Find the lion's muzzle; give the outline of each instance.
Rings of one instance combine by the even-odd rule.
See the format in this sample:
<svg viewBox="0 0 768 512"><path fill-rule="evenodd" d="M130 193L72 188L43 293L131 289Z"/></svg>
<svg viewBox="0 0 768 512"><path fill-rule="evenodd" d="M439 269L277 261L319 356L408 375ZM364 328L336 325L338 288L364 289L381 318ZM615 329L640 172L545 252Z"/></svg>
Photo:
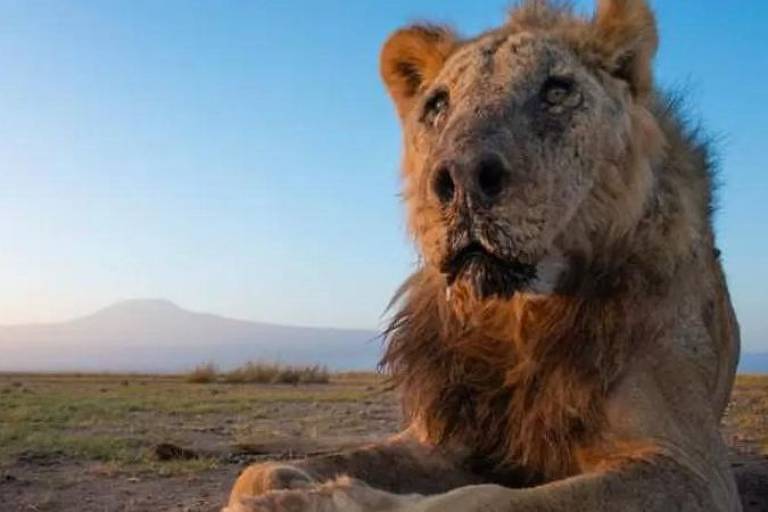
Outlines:
<svg viewBox="0 0 768 512"><path fill-rule="evenodd" d="M485 298L496 296L507 298L524 288L536 278L536 267L513 259L505 259L494 254L479 242L473 241L454 251L444 260L441 266L441 271L445 275L448 286L452 286L455 282L461 279L467 280L478 297Z"/></svg>

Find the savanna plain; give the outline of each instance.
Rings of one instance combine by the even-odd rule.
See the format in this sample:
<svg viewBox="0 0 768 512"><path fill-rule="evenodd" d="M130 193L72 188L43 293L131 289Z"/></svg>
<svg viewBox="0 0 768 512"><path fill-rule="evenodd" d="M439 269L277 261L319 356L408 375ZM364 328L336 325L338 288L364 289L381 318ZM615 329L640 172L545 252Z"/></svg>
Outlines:
<svg viewBox="0 0 768 512"><path fill-rule="evenodd" d="M383 377L372 373L324 374L271 379L282 383L261 384L209 374L202 367L198 374L182 376L124 375L58 375L0 374L0 511L109 512L167 511L210 512L220 509L236 476L247 464L264 460L285 460L336 451L375 440L399 430L402 419L396 396ZM745 511L768 511L768 376L739 376L723 426L723 435L733 451L732 461L744 499Z"/></svg>

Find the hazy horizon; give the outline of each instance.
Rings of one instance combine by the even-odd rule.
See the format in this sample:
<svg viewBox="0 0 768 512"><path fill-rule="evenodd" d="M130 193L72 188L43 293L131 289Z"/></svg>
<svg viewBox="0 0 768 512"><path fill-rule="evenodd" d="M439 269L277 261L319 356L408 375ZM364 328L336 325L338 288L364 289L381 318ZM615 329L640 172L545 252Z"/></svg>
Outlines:
<svg viewBox="0 0 768 512"><path fill-rule="evenodd" d="M398 196L400 137L396 117L378 78L378 51L390 31L419 18L451 23L467 36L501 23L508 0L483 3L449 1L362 3L334 0L318 5L309 1L204 3L139 1L93 2L43 0L36 2L0 2L0 156L5 180L0 195L0 234L8 244L0 253L0 325L63 321L88 314L126 298L165 298L190 310L275 324L376 329L392 294L417 261L407 237ZM692 115L716 141L721 180L717 233L747 351L768 351L768 285L768 242L762 220L768 216L768 176L762 156L768 113L763 85L768 74L768 45L763 34L768 4L754 0L731 7L709 0L693 3L654 2L662 34L656 67L658 82L667 87L684 86ZM594 2L581 0L575 5L589 13Z"/></svg>
<svg viewBox="0 0 768 512"><path fill-rule="evenodd" d="M258 323L266 325L286 326L300 328L310 328L352 330L365 330L376 331L378 327L348 327L333 325L308 325L295 322L289 323L282 323L247 317L240 317L191 308L185 305L163 297L132 297L128 298L121 298L84 312L66 317L30 322L0 323L0 327L46 326L72 322L95 315L110 309L135 303L144 305L154 303L168 306L192 313L209 315L239 321ZM381 321L385 320L384 314Z"/></svg>
<svg viewBox="0 0 768 512"><path fill-rule="evenodd" d="M374 331L282 325L230 318L197 311L190 311L164 300L135 299L114 304L85 316L58 323L0 326L0 372L124 372L179 373L186 372L203 363L211 363L223 370L231 370L249 361L305 365L323 365L335 370L374 369L380 357L381 341Z"/></svg>
<svg viewBox="0 0 768 512"><path fill-rule="evenodd" d="M372 330L359 330L272 324L230 318L201 311L191 311L164 299L133 299L113 304L84 316L56 323L11 325L0 325L0 373L6 372L149 373L185 373L207 362L225 372L243 365L247 361L313 366L322 365L334 370L374 370L381 358L383 345L382 333ZM738 370L745 373L768 373L768 352L744 352Z"/></svg>

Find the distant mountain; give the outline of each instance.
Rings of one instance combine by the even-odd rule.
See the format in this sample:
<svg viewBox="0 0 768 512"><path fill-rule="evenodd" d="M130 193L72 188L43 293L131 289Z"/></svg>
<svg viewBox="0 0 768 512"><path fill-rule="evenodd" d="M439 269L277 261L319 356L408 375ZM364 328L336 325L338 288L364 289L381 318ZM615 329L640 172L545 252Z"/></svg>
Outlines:
<svg viewBox="0 0 768 512"><path fill-rule="evenodd" d="M324 364L333 369L373 369L380 355L381 343L375 331L323 328L294 327L230 319L214 315L187 311L166 300L131 300L118 303L88 316L60 323L0 326L0 371L101 371L124 372L174 372L185 371L198 364L211 361L223 369L229 369L250 360L277 361L288 364Z"/></svg>
<svg viewBox="0 0 768 512"><path fill-rule="evenodd" d="M742 353L739 366L739 373L768 373L768 353Z"/></svg>
<svg viewBox="0 0 768 512"><path fill-rule="evenodd" d="M381 351L381 342L375 331L323 328L295 327L231 319L214 315L187 311L166 300L130 300L118 303L87 316L59 323L0 326L0 371L100 371L123 372L177 372L186 371L198 364L211 361L226 371L249 360L277 361L289 364L324 364L333 369L374 369ZM768 373L768 353L741 354L740 373Z"/></svg>

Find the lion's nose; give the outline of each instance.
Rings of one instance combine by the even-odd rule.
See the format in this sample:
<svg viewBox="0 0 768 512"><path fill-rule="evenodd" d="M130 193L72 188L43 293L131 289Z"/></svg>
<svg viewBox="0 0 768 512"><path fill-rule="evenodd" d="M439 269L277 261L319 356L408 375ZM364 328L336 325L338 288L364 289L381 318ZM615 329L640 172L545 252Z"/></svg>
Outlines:
<svg viewBox="0 0 768 512"><path fill-rule="evenodd" d="M500 157L494 154L483 154L477 158L469 159L463 163L455 161L445 161L436 166L432 181L432 190L435 196L443 206L449 205L459 193L464 192L486 203L491 203L501 195L508 183L510 174L508 169Z"/></svg>
<svg viewBox="0 0 768 512"><path fill-rule="evenodd" d="M475 188L486 200L493 200L500 196L504 189L508 180L509 173L506 166L498 156L494 155L486 155L480 159L475 166L470 179L473 179Z"/></svg>
<svg viewBox="0 0 768 512"><path fill-rule="evenodd" d="M443 206L446 206L452 202L457 193L455 179L454 181L455 166L448 163L443 163L437 167L432 180L432 189L436 197Z"/></svg>

